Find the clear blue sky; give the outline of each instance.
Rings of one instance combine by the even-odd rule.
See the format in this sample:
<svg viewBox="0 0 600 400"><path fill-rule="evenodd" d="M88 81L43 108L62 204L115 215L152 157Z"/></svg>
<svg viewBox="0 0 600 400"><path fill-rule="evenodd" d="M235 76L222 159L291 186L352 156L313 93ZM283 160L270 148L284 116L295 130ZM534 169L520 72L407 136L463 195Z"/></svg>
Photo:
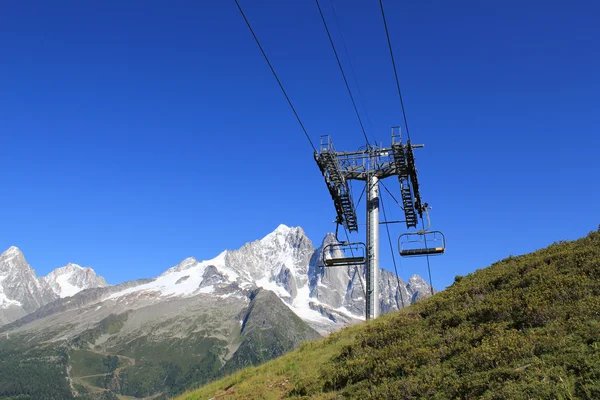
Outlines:
<svg viewBox="0 0 600 400"><path fill-rule="evenodd" d="M156 275L190 255L204 260L264 236L281 223L303 227L316 246L333 227L334 209L310 147L232 1L13 1L0 5L0 173L0 250L16 244L40 276L68 262L91 266L111 283ZM444 231L448 239L447 255L431 259L435 287L445 288L457 274L463 275L510 255L532 251L558 240L578 238L600 224L598 151L600 147L600 33L597 1L414 2L386 0L385 5L413 140L427 145L416 154L423 196L432 206L433 227ZM338 149L354 150L364 142L314 1L240 0L315 143L321 134L331 134ZM389 127L402 121L377 0L334 1L349 53L347 58L328 0L321 2L350 78L349 59L353 63L363 97L359 102L369 135L389 145ZM425 260L401 261L401 277L427 273ZM389 218L401 218L401 211L385 196ZM385 266L391 267L385 235L381 245Z"/></svg>

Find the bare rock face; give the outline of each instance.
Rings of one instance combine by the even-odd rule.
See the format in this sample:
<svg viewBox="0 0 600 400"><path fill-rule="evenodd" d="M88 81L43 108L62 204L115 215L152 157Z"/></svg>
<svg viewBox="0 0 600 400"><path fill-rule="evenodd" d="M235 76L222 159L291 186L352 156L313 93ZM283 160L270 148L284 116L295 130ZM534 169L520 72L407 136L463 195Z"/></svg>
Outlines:
<svg viewBox="0 0 600 400"><path fill-rule="evenodd" d="M290 289L305 286L308 280L307 274L309 261L314 251L312 243L300 227L291 228L281 224L277 229L262 239L247 244L238 250L226 252L226 264L234 270L244 279L251 282L262 281L273 282L278 278L282 288L286 287ZM296 296L288 292L292 298Z"/></svg>
<svg viewBox="0 0 600 400"><path fill-rule="evenodd" d="M297 295L297 287L295 278L291 270L287 266L282 266L280 271L278 275L277 275L275 279L275 283L279 285L285 289L289 293L291 298L295 298Z"/></svg>
<svg viewBox="0 0 600 400"><path fill-rule="evenodd" d="M338 308L344 306L349 291L358 295L353 298L357 301L360 301L359 293L355 290L358 284L358 275L354 275L357 268L353 267L342 267L328 268L322 267L322 251L327 245L338 243L334 235L330 232L324 239L321 246L313 253L309 270L310 288L311 297L312 297L334 308ZM330 254L335 257L340 257L342 254Z"/></svg>
<svg viewBox="0 0 600 400"><path fill-rule="evenodd" d="M204 272L202 281L199 287L207 287L211 285L217 285L224 282L225 278L218 270L215 266L209 265Z"/></svg>
<svg viewBox="0 0 600 400"><path fill-rule="evenodd" d="M34 311L43 305L55 300L57 296L52 290L47 283L37 279L35 272L27 263L22 253L18 248L13 246L0 255L0 325L10 322L30 313Z"/></svg>
<svg viewBox="0 0 600 400"><path fill-rule="evenodd" d="M417 275L413 275L409 280L409 282L407 286L412 294L412 302L416 301L423 298L429 297L432 293L432 288L421 276Z"/></svg>
<svg viewBox="0 0 600 400"><path fill-rule="evenodd" d="M37 278L35 272L27 263L23 254L18 248L13 246L0 255L0 326L16 320L37 310L41 307L60 298L74 295L84 289L106 287L106 281L101 277L97 276L91 268L83 268L75 264L69 264L55 270L45 277Z"/></svg>

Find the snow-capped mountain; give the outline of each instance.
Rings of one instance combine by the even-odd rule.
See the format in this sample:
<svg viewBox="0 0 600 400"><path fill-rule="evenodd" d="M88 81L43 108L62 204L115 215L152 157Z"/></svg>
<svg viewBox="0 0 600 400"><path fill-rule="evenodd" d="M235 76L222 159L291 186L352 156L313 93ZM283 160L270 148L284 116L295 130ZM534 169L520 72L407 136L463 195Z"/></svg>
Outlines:
<svg viewBox="0 0 600 400"><path fill-rule="evenodd" d="M247 292L259 287L272 291L297 315L321 333L331 332L351 323L364 319L365 298L363 285L365 272L364 266L327 268L322 267L322 248L336 240L333 234L326 235L320 247L316 249L300 227L280 226L260 240L248 243L238 250L226 250L212 259L202 261L189 257L157 277L137 284L133 283L109 290L99 300L112 302L117 301L132 308L175 298L187 298L199 295L209 295L215 298L244 297ZM1 323L6 323L33 311L43 305L58 298L72 296L85 289L106 287L106 282L91 269L72 264L59 268L39 280L18 249L12 247L0 257L0 287L5 292L0 292L0 309L20 307L20 312L6 312ZM406 283L388 271L381 270L379 281L381 311L385 313L410 304L418 299L429 295L431 288L421 277L415 275ZM21 271L19 275L3 271ZM20 306L27 300L27 306Z"/></svg>
<svg viewBox="0 0 600 400"><path fill-rule="evenodd" d="M96 276L95 272L90 268L82 268L74 264L70 264L54 271L46 277L36 277L36 273L26 261L22 252L17 247L13 246L0 254L0 326L18 319L61 297L71 296L86 288L106 286L104 279Z"/></svg>
<svg viewBox="0 0 600 400"><path fill-rule="evenodd" d="M41 281L37 279L35 272L27 263L22 253L18 248L13 246L0 254L0 325L10 322L34 311L43 305L55 299L55 295L46 282Z"/></svg>
<svg viewBox="0 0 600 400"><path fill-rule="evenodd" d="M137 299L153 297L158 300L176 297L189 297L201 294L210 294L217 297L241 296L242 291L258 287L272 291L295 313L321 333L330 332L350 323L364 319L365 298L362 285L365 271L363 267L323 268L321 260L322 247L335 241L334 234L328 234L320 247L316 249L300 227L292 228L282 225L260 240L248 243L238 250L226 250L213 259L201 262L192 257L169 269L151 282L125 289L111 294L110 299L119 299L133 305ZM400 289L395 275L383 269L380 275L380 305L383 313L401 308L419 298L429 296L430 287L421 277L413 276L408 285L400 279Z"/></svg>
<svg viewBox="0 0 600 400"><path fill-rule="evenodd" d="M61 298L72 296L84 289L102 287L108 286L103 277L97 276L93 269L86 267L84 268L76 264L70 263L65 266L56 269L44 277L39 279L45 281L56 295Z"/></svg>

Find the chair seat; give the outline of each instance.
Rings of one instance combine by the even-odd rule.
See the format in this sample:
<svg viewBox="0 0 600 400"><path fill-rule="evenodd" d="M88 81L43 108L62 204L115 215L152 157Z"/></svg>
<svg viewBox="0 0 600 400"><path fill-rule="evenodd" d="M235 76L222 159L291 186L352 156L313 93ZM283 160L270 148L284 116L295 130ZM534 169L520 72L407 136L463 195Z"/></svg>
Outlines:
<svg viewBox="0 0 600 400"><path fill-rule="evenodd" d="M444 248L442 247L433 247L431 248L409 249L401 250L400 253L401 256L424 255L437 254L440 254L444 252Z"/></svg>
<svg viewBox="0 0 600 400"><path fill-rule="evenodd" d="M353 265L364 264L365 262L365 258L363 257L347 257L345 258L337 258L325 259L324 262L326 266L336 266Z"/></svg>

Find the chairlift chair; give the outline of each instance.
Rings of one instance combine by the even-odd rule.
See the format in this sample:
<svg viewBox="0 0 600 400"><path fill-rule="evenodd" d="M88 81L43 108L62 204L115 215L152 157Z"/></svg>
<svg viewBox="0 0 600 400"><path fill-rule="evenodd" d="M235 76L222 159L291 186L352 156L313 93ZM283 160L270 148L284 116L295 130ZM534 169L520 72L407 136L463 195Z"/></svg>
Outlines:
<svg viewBox="0 0 600 400"><path fill-rule="evenodd" d="M433 255L439 255L444 253L446 248L446 242L445 237L441 231L418 231L416 232L411 232L400 235L398 242L399 252L401 257L411 257Z"/></svg>
<svg viewBox="0 0 600 400"><path fill-rule="evenodd" d="M325 267L351 266L362 265L366 263L366 245L361 242L353 242L347 243L341 242L343 243L334 243L325 246L322 252L322 259Z"/></svg>

